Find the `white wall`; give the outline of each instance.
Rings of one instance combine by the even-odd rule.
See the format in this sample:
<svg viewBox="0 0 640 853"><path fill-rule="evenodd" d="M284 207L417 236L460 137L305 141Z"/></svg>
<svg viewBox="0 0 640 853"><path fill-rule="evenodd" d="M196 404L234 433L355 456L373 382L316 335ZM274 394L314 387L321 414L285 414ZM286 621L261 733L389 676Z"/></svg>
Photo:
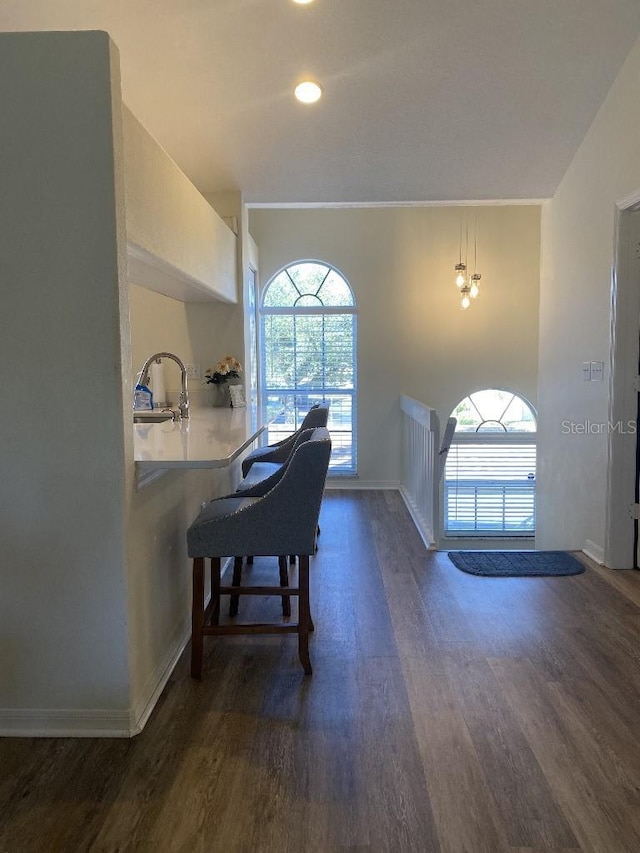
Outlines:
<svg viewBox="0 0 640 853"><path fill-rule="evenodd" d="M478 207L478 267L482 275L482 294L470 310L464 313L459 306L453 266L458 262L461 209L448 207L410 208L290 210L255 209L250 211L250 230L260 249L260 279L263 286L283 266L301 259L318 259L332 263L345 275L355 291L358 310L358 452L360 480L367 483L397 483L399 479L399 395L403 392L437 409L442 419L448 416L456 403L470 392L487 387L509 388L536 404L540 223L540 208L532 206ZM476 209L464 208L463 213L473 225Z"/></svg>
<svg viewBox="0 0 640 853"><path fill-rule="evenodd" d="M179 168L127 108L123 108L123 136L126 177L125 183L127 239L135 246L150 254L157 264L159 258L169 269L185 274L203 293L209 290L222 300L235 303L237 299L237 284L235 251L236 243L235 235ZM143 266L138 272L147 273L147 268ZM154 286L153 276L149 283Z"/></svg>
<svg viewBox="0 0 640 853"><path fill-rule="evenodd" d="M245 364L245 350L244 317L243 313L247 243L246 223L242 226L247 214L240 193L208 194L205 203L215 207L216 216L236 217L239 229L238 239L234 238L236 250L236 268L233 278L240 282L235 303L223 302L181 302L140 285L130 264L131 283L130 304L133 371L135 375L147 358L155 352L165 350L178 354L185 363L199 365L202 374L229 353ZM166 389L174 401L180 389L179 370L168 362L165 366ZM202 381L193 380L188 384L192 402L204 404L211 397ZM144 276L154 273L147 270Z"/></svg>
<svg viewBox="0 0 640 853"><path fill-rule="evenodd" d="M542 220L542 262L540 308L539 402L540 414L539 431L538 520L538 545L542 548L579 549L586 545L596 556L602 553L605 535L607 460L607 437L605 432L590 434L563 433L563 422L606 424L608 416L611 285L615 202L640 188L640 100L637 89L640 78L640 42L635 45L552 200L544 205ZM603 383L583 383L581 376L581 361L605 361L605 374Z"/></svg>
<svg viewBox="0 0 640 853"><path fill-rule="evenodd" d="M124 526L124 477L123 382L130 382L123 367L120 315L122 273L125 267L123 205L111 118L120 111L118 62L105 32L0 34L0 147L2 151L2 190L0 194L0 277L4 291L0 327L0 366L3 396L8 408L2 425L0 503L0 730L40 730L45 710L47 731L96 728L128 720L129 697Z"/></svg>
<svg viewBox="0 0 640 853"><path fill-rule="evenodd" d="M166 351L175 353L187 364L200 365L202 374L228 353L242 359L244 345L241 326L236 319L241 310L238 306L224 303L185 303L132 284L130 291L130 307L133 375L137 374L147 358L155 352ZM164 371L166 388L171 400L176 403L181 386L179 369L173 362L166 360ZM190 399L196 404L206 402L210 396L202 380L189 380Z"/></svg>
<svg viewBox="0 0 640 853"><path fill-rule="evenodd" d="M243 380L248 391L250 384L252 358L255 354L255 349L251 344L249 314L245 307L251 304L249 289L252 285L251 269L258 271L258 253L257 248L249 232L249 213L240 192L219 192L215 193L205 193L205 197L221 217L235 217L238 228L237 252L238 258L238 310L225 316L223 327L218 322L215 328L216 332L222 332L233 339L242 338L245 343L241 355L236 348L228 351L242 362L245 370Z"/></svg>
<svg viewBox="0 0 640 853"><path fill-rule="evenodd" d="M106 33L0 34L0 144L3 174L0 198L0 276L7 289L0 319L1 385L11 408L2 428L0 506L0 733L132 735L143 723L188 636L190 573L185 536L202 500L233 490L237 465L220 472L172 472L139 491L136 486L131 405L133 368L155 351L169 349L204 367L243 345L238 306L215 303L186 305L128 285L126 183L132 176L131 159L126 163L117 53ZM157 251L176 268L190 269L186 261L171 255L172 237L144 218L151 213L143 205L130 221L141 246ZM193 187L188 193L207 220L207 209L223 231L231 252L231 278L235 289L235 237ZM144 243L141 234L158 237L159 246ZM158 204L172 205L172 193L157 199ZM167 376L170 391L177 383L176 371Z"/></svg>
<svg viewBox="0 0 640 853"><path fill-rule="evenodd" d="M131 700L131 725L134 732L144 723L189 635L191 606L191 562L187 557L186 530L198 513L201 502L233 491L239 480L239 461L228 468L216 470L166 472L160 479L137 490L134 461L131 454L127 459L127 517L128 541L127 562ZM131 283L129 290L129 309L133 374L137 372L147 358L155 352L166 350L175 353L187 363L200 365L202 372L229 352L242 359L244 345L242 331L242 305L221 302L185 303ZM180 372L168 359L165 363L165 380L168 394L175 403L180 389ZM210 395L203 381L191 380L188 387L192 405L210 403Z"/></svg>

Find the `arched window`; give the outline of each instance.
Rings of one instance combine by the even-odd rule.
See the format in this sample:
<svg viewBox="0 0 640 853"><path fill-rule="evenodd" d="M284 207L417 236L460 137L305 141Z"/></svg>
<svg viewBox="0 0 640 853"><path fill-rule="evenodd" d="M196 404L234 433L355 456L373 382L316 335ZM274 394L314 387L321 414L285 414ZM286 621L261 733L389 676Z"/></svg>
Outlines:
<svg viewBox="0 0 640 853"><path fill-rule="evenodd" d="M504 390L488 389L470 394L456 406L452 414L458 421L447 459L445 470L444 524L446 536L505 537L533 537L535 529L536 418L532 408L522 397Z"/></svg>
<svg viewBox="0 0 640 853"><path fill-rule="evenodd" d="M331 265L316 261L301 261L286 267L273 277L265 288L261 308L261 390L263 403L270 407L278 406L285 400L285 412L269 427L268 442L272 443L295 431L311 405L324 399L331 402L329 426L333 445L330 473L356 473L356 309L352 290L345 278Z"/></svg>

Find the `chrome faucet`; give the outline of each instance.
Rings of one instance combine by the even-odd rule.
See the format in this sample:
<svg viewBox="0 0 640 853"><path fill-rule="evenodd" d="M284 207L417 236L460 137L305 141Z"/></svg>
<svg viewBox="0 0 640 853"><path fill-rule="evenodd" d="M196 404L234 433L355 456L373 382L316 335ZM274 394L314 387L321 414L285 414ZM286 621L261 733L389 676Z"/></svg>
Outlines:
<svg viewBox="0 0 640 853"><path fill-rule="evenodd" d="M149 381L148 371L151 364L155 361L164 358L168 358L174 361L179 367L181 371L181 389L178 406L179 412L181 418L189 418L189 399L187 383L187 372L186 367L182 360L174 354L167 352L159 352L148 358L144 364L140 372L140 383L146 385Z"/></svg>

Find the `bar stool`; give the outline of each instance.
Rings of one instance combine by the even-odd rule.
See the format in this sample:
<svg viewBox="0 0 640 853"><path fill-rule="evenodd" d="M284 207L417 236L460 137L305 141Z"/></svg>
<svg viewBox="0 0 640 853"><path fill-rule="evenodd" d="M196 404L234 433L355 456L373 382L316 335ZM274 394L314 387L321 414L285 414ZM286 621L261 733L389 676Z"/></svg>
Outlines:
<svg viewBox="0 0 640 853"><path fill-rule="evenodd" d="M306 430L309 429L327 426L330 402L313 405L304 418L302 423L296 432L279 442L263 447L255 448L245 457L242 463L242 473L245 478L254 462L263 462L282 463L286 461L292 450L299 435Z"/></svg>
<svg viewBox="0 0 640 853"><path fill-rule="evenodd" d="M311 627L309 596L309 557L314 553L319 514L331 452L331 440L327 428L317 428L308 440L298 446L278 483L262 497L226 497L211 501L204 507L187 532L188 555L193 558L193 583L191 673L194 678L201 678L204 636L270 633L296 633L298 637L298 654L305 673L312 674L309 652L309 634ZM221 557L245 553L261 556L297 555L299 568L298 587L270 586L227 587L221 585ZM220 598L222 594L297 596L299 603L298 623L219 624ZM204 591L205 561L208 557L211 565L211 600L205 610Z"/></svg>
<svg viewBox="0 0 640 853"><path fill-rule="evenodd" d="M234 497L261 497L273 488L281 479L297 447L310 439L314 431L313 429L297 430L288 456L285 462L257 461L252 465L247 474L236 490ZM243 556L235 556L234 561L232 586L241 586L242 579ZM281 586L289 586L289 579L286 555L279 555L278 560ZM238 614L239 600L238 595L230 595L229 614L232 618ZM290 597L282 596L282 615L286 617L291 616ZM253 555L246 555L248 564L253 564Z"/></svg>

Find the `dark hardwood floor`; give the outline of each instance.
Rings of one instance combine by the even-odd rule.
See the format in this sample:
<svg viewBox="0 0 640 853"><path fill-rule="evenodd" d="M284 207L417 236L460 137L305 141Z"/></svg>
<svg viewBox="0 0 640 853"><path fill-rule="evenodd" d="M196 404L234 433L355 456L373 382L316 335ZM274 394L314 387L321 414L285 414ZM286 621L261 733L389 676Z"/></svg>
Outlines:
<svg viewBox="0 0 640 853"><path fill-rule="evenodd" d="M321 518L320 552L312 561L312 607L316 630L310 642L314 676L305 678L298 661L295 637L207 638L202 682L191 680L187 648L144 732L134 740L0 740L0 853L55 851L277 851L409 851L458 853L568 851L636 853L640 846L640 572L608 572L589 563L584 575L560 578L488 579L458 572L444 553L426 553L397 492L327 492ZM278 616L281 601L276 596L258 604L242 598L239 618L260 608ZM252 573L278 573L277 561L256 560Z"/></svg>

